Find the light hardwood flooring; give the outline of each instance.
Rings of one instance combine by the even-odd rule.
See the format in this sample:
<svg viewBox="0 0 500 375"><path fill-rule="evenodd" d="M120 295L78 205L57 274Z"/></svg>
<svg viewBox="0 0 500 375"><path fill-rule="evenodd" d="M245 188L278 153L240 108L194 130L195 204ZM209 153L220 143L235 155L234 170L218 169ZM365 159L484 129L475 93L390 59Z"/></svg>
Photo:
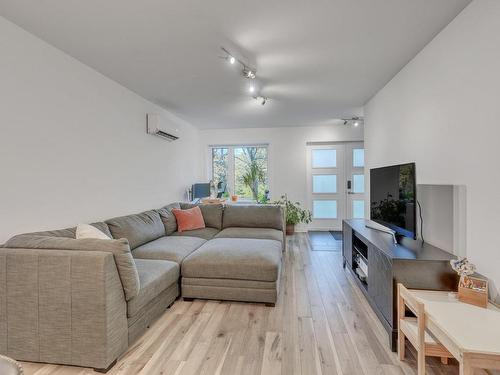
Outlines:
<svg viewBox="0 0 500 375"><path fill-rule="evenodd" d="M108 375L147 374L179 375L192 374L234 374L331 375L379 375L416 374L415 352L408 347L406 361L400 362L389 348L387 335L348 272L342 269L341 252L311 251L307 234L296 234L288 238L287 252L284 257L284 269L279 300L274 308L259 304L240 303L196 300L192 302L178 300L117 362ZM23 363L26 374L44 375L48 374L69 375L97 374L90 369L31 363ZM442 365L439 359L427 358L427 371L429 375L458 374L458 367L455 361L450 361L450 365Z"/></svg>

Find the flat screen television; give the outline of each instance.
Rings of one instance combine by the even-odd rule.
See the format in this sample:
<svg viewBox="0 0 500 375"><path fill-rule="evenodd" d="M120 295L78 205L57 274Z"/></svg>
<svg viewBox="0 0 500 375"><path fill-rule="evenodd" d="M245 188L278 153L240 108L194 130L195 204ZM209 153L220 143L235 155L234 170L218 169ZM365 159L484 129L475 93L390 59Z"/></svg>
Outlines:
<svg viewBox="0 0 500 375"><path fill-rule="evenodd" d="M404 164L371 169L370 174L370 216L372 220L395 231L399 235L416 239L416 182L415 163Z"/></svg>

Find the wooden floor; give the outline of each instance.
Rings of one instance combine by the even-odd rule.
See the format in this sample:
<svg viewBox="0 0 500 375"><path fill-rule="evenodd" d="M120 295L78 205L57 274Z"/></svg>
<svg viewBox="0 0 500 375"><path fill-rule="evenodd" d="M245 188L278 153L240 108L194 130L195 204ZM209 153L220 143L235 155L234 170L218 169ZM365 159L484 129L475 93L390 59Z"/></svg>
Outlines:
<svg viewBox="0 0 500 375"><path fill-rule="evenodd" d="M409 348L406 361L401 363L389 348L387 335L348 273L342 269L341 253L337 251L311 251L307 234L296 234L288 238L288 247L285 257L280 296L275 308L267 307L262 304L235 303L211 301L177 302L122 356L108 374L176 374L265 374L302 375L325 374L350 374L371 375L416 374L414 351ZM26 374L44 375L49 374L97 374L90 369L31 363L23 363ZM448 365L442 365L439 359L427 359L427 373L431 375L444 374L458 374L458 366L454 360Z"/></svg>

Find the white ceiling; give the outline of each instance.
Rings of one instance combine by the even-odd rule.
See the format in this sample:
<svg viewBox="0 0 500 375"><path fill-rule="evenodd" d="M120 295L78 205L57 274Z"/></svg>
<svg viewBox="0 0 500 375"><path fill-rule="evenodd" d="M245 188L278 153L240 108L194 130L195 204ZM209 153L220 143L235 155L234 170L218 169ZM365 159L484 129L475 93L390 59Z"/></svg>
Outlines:
<svg viewBox="0 0 500 375"><path fill-rule="evenodd" d="M468 4L471 0L270 0L264 1L216 0L0 0L1 15L146 98L172 111L199 128L222 128L288 126L326 124L333 119L362 114L362 105L386 83ZM224 46L256 67L262 94L272 99L264 107L259 104L246 92L245 81L234 68L221 59L220 46Z"/></svg>

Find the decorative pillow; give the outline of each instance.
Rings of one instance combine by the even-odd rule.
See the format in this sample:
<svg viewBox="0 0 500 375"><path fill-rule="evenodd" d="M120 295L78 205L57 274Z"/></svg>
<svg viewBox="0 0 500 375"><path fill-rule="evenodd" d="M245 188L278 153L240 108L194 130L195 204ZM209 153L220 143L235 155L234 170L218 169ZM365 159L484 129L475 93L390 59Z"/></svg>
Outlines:
<svg viewBox="0 0 500 375"><path fill-rule="evenodd" d="M205 224L200 208L197 206L190 209L185 210L177 209L172 209L172 213L173 213L176 219L179 232L205 228Z"/></svg>
<svg viewBox="0 0 500 375"><path fill-rule="evenodd" d="M76 228L76 232L75 237L77 239L91 238L98 239L102 239L111 240L111 237L110 237L95 227L91 225L87 224L78 224Z"/></svg>

